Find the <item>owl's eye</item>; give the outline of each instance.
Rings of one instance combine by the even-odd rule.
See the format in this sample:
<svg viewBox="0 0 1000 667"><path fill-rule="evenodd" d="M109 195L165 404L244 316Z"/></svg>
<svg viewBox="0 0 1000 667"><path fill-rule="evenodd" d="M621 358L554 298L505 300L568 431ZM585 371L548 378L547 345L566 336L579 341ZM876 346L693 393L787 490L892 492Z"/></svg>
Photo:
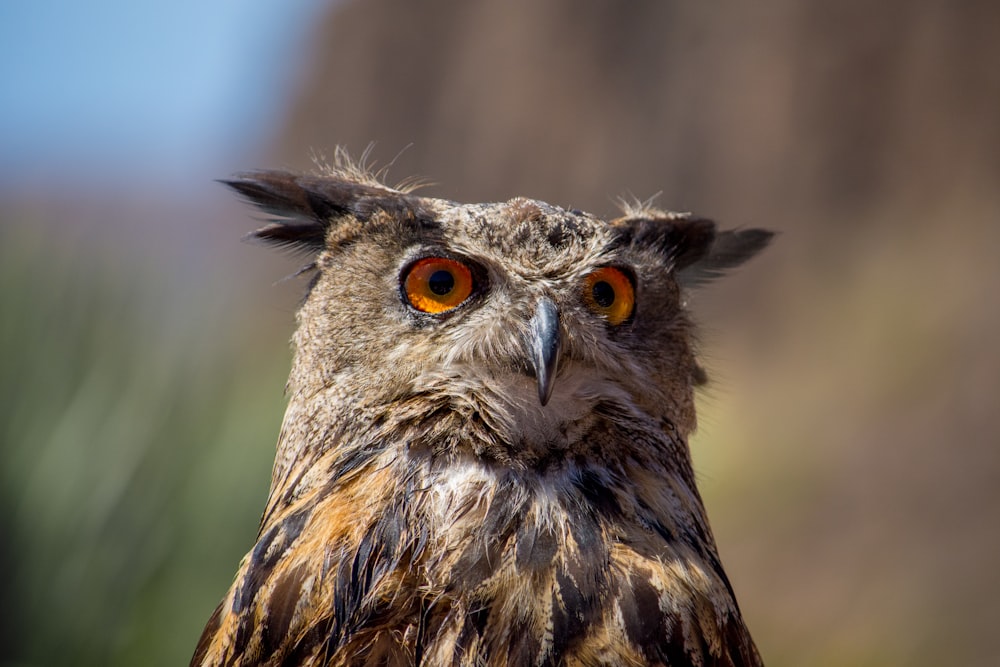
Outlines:
<svg viewBox="0 0 1000 667"><path fill-rule="evenodd" d="M611 324L617 326L629 319L633 313L635 302L634 287L629 277L623 270L613 267L602 267L587 275L584 281L584 301L593 312L603 317Z"/></svg>
<svg viewBox="0 0 1000 667"><path fill-rule="evenodd" d="M410 305L420 311L433 314L443 313L460 305L471 295L474 285L472 273L469 267L458 261L446 258L428 257L418 261L411 266L405 276L403 288Z"/></svg>

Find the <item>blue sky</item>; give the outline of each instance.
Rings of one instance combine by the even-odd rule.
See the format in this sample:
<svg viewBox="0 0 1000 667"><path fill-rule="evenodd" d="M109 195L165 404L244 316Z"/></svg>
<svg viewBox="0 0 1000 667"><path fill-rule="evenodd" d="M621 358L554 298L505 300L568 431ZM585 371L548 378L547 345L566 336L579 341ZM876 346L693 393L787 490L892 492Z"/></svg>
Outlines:
<svg viewBox="0 0 1000 667"><path fill-rule="evenodd" d="M330 1L315 0L173 0L167 3L136 0L4 0L0 5L0 179L10 182L44 176L56 169L84 176L105 173L119 176L139 173L171 177L198 162L204 166L259 145L280 119L303 68L310 23Z"/></svg>

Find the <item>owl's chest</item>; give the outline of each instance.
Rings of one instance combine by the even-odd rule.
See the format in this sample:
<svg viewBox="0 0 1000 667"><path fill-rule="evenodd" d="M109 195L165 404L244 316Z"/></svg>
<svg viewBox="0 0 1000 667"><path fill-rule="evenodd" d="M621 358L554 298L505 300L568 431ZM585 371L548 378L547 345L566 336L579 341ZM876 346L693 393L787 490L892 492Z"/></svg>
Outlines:
<svg viewBox="0 0 1000 667"><path fill-rule="evenodd" d="M402 471L386 464L327 499L314 517L302 522L299 537L288 536L303 547L285 551L318 560L304 568L293 558L260 589L267 629L291 609L290 637L325 638L327 649L310 645L308 651L335 650L340 664L521 664L551 664L559 655L571 664L624 664L660 664L647 656L664 655L675 640L685 652L690 638L706 635L695 647L718 646L735 610L726 586L710 564L680 538L650 527L649 501L629 497L638 487L624 485L597 469L569 470L543 477L515 473L510 469L471 461L439 470ZM294 606L288 606L288 580L295 572L324 571L327 575L301 583ZM266 566L276 538L260 551L262 568ZM245 581L252 583L264 576L251 565ZM320 549L306 548L318 536ZM314 527L329 529L313 535Z"/></svg>
<svg viewBox="0 0 1000 667"><path fill-rule="evenodd" d="M635 506L629 506L626 489L610 489L586 471L529 482L473 464L442 476L427 500L425 512L432 535L422 557L412 565L421 574L419 588L425 595L422 638L431 664L449 664L456 651L485 656L509 656L511 664L540 664L554 656L574 656L585 664L648 664L646 645L659 646L669 640L669 627L693 627L690 610L711 608L716 597L722 601L716 608L728 608L728 592L693 553L675 548L654 531L642 526ZM708 619L700 632L720 632L725 619Z"/></svg>
<svg viewBox="0 0 1000 667"><path fill-rule="evenodd" d="M556 655L602 625L615 575L611 566L611 545L598 517L579 503L573 508L574 493L560 480L531 487L511 478L497 476L475 465L443 475L426 508L432 546L417 566L434 601L426 618L426 632L436 640L427 643L430 650L438 650L442 658L460 647L489 654L520 656L524 659L510 664L534 664L542 655Z"/></svg>

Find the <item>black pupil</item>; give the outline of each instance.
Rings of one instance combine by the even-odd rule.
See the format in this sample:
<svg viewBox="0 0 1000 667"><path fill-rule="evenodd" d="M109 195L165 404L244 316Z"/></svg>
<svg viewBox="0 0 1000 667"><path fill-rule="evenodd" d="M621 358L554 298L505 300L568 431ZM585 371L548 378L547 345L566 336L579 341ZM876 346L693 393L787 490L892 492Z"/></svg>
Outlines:
<svg viewBox="0 0 1000 667"><path fill-rule="evenodd" d="M603 308L611 307L615 300L615 292L613 287L607 281L598 281L593 286L592 291L592 295L596 304Z"/></svg>
<svg viewBox="0 0 1000 667"><path fill-rule="evenodd" d="M435 295L442 296L446 295L451 292L455 284L454 276L448 270L438 270L431 275L428 281L428 287Z"/></svg>

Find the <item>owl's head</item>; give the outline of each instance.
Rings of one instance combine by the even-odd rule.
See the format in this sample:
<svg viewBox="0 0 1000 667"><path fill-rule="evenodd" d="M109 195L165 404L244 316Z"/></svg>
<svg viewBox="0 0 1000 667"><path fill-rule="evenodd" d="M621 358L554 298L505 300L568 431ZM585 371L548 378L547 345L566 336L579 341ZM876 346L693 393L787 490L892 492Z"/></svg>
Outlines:
<svg viewBox="0 0 1000 667"><path fill-rule="evenodd" d="M773 234L759 229L720 232L710 220L647 209L629 210L620 218L606 222L589 214L519 197L503 203L461 204L390 188L359 170L344 166L319 176L270 171L241 174L226 183L277 218L251 236L311 253L316 274L299 315L295 365L288 385L294 401L322 396L347 411L374 413L444 413L482 424L514 450L570 445L596 412L622 411L667 421L685 435L695 425L691 391L703 375L695 359L681 292L748 260L765 246Z"/></svg>

